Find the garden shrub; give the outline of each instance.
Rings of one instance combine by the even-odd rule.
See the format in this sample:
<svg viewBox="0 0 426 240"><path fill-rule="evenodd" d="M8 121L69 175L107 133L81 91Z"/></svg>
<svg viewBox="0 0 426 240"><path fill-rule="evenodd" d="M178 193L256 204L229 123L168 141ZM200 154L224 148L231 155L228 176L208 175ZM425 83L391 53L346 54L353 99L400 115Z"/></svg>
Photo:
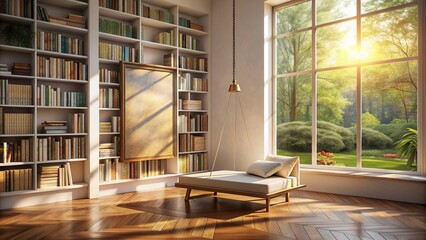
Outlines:
<svg viewBox="0 0 426 240"><path fill-rule="evenodd" d="M382 133L371 128L363 128L362 131L362 143L363 149L383 149L392 148L393 146L393 142L391 138ZM356 127L353 127L349 129L355 134L356 134Z"/></svg>
<svg viewBox="0 0 426 240"><path fill-rule="evenodd" d="M277 126L277 147L284 150L300 152L310 152L311 150L312 137L311 132L311 122L304 122L296 121L294 122L284 123ZM354 148L355 142L354 134L349 130L331 123L320 121L318 124L318 151L339 152L343 150L349 150Z"/></svg>
<svg viewBox="0 0 426 240"><path fill-rule="evenodd" d="M408 132L407 128L410 128L417 129L417 124L415 123L393 123L389 124L382 124L372 127L372 129L379 131L391 138L393 141L395 144L398 140L402 139L403 135Z"/></svg>

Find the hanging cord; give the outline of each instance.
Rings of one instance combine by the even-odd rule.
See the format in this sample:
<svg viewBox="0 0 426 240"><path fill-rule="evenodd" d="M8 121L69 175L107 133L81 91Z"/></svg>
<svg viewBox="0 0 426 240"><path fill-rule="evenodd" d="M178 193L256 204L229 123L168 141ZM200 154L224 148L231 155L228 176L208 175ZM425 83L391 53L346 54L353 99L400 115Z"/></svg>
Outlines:
<svg viewBox="0 0 426 240"><path fill-rule="evenodd" d="M240 95L235 96L237 97L241 112L244 126L245 128L245 130L247 137L249 143L252 156L254 156L253 150L253 146L252 146L248 132L247 123L246 125L245 117L242 106L239 96Z"/></svg>
<svg viewBox="0 0 426 240"><path fill-rule="evenodd" d="M218 153L222 140L223 135L226 122L227 117L229 112L229 107L230 99L231 95L229 94L226 110L226 112L224 120L222 127L221 132L217 149L215 154L213 163L212 168L210 172L209 178L211 177L212 173L214 170L215 164L217 159Z"/></svg>
<svg viewBox="0 0 426 240"><path fill-rule="evenodd" d="M235 0L233 0L233 83L237 82L236 81L235 72L235 51L236 53L235 48Z"/></svg>

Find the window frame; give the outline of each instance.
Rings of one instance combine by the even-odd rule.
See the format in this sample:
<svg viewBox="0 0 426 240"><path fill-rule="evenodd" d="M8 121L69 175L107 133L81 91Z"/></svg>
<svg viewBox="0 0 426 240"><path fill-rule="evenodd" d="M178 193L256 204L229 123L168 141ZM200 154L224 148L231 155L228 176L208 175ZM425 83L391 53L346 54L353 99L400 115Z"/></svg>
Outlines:
<svg viewBox="0 0 426 240"><path fill-rule="evenodd" d="M329 22L316 25L316 0L294 0L281 4L272 7L272 82L272 106L273 112L271 141L272 145L272 152L276 155L277 147L277 84L277 79L281 77L286 77L310 74L312 75L312 113L312 162L310 165L306 164L301 165L306 168L342 169L369 172L386 172L421 175L426 176L426 150L424 147L426 140L426 105L421 103L426 101L426 66L425 40L426 28L425 17L426 1L421 1L415 0L411 2L387 8L372 11L365 13L361 13L361 0L356 0L356 16L344 18ZM366 168L362 168L362 158L361 154L362 150L362 113L362 95L361 68L365 66L371 66L381 64L407 62L410 61L417 61L418 70L417 107L418 151L417 156L417 172ZM357 49L361 49L361 20L366 17L408 8L413 6L417 6L418 14L418 51L417 56L397 58L381 60L359 62L352 64L320 68L317 68L316 59L316 37L317 29L335 24L356 20L356 37ZM356 68L357 74L356 78L357 86L356 102L357 126L356 151L356 167L336 167L330 168L326 166L318 166L314 160L317 152L317 73L332 70L346 69L348 68ZM277 74L277 39L306 31L311 31L312 69L298 72ZM311 9L312 23L310 27L296 30L298 31L277 34L276 21L277 11L283 8L289 7L307 1L311 1Z"/></svg>

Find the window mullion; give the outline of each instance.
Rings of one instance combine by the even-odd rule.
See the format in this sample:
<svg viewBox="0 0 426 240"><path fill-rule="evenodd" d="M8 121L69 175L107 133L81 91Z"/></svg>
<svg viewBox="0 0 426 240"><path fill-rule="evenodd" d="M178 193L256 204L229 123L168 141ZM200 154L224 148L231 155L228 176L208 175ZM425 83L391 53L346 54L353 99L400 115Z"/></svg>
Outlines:
<svg viewBox="0 0 426 240"><path fill-rule="evenodd" d="M357 118L356 116L357 121L356 148L356 168L362 168L362 82L361 77L362 75L361 66L358 62L357 65L357 105L356 110ZM357 38L357 51L361 53L361 0L357 0L356 18Z"/></svg>
<svg viewBox="0 0 426 240"><path fill-rule="evenodd" d="M312 145L311 149L312 153L312 165L316 166L317 164L317 108L317 86L316 75L317 77L316 68L317 70L316 63L316 8L316 0L312 0L312 5L311 9L312 13L312 35L311 33L312 41L311 45L312 57L312 109L312 115L311 119L312 127Z"/></svg>

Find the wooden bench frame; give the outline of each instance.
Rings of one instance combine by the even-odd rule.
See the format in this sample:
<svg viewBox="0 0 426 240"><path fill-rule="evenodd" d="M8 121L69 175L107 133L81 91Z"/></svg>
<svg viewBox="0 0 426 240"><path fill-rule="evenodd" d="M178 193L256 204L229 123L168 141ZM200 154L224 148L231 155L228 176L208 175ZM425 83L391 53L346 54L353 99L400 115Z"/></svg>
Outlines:
<svg viewBox="0 0 426 240"><path fill-rule="evenodd" d="M239 195L247 196L251 197L264 198L266 202L266 212L269 212L270 206L270 201L272 198L280 196L285 194L286 196L286 202L290 202L290 191L302 188L307 186L305 185L298 185L300 186L285 189L271 193L266 194L250 192L235 190L233 189L219 188L202 186L189 184L175 183L175 187L186 188L187 190L185 196L185 201L189 201L191 192L192 189L205 191L214 192L215 197L216 196L218 192Z"/></svg>

